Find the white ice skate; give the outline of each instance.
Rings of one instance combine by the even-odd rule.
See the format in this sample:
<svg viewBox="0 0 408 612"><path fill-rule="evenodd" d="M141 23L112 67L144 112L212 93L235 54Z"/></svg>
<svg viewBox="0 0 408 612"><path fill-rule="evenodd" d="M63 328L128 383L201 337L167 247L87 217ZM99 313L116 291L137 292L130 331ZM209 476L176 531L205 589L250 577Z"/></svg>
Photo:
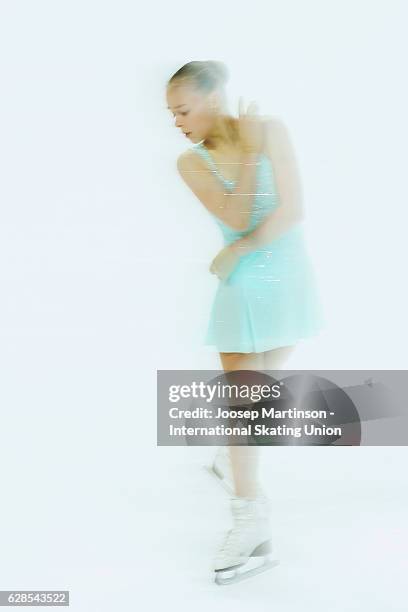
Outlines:
<svg viewBox="0 0 408 612"><path fill-rule="evenodd" d="M224 490L230 497L234 495L235 492L233 474L228 446L221 446L218 450L212 464L204 466L207 471ZM259 483L256 486L257 497L266 497L263 489Z"/></svg>
<svg viewBox="0 0 408 612"><path fill-rule="evenodd" d="M234 494L234 489L232 469L230 460L228 447L220 446L218 450L212 464L208 466L207 464L205 468L211 476L215 478L216 481L230 496Z"/></svg>
<svg viewBox="0 0 408 612"><path fill-rule="evenodd" d="M219 585L225 585L237 582L272 568L280 563L272 554L272 548L270 538L269 504L267 499L264 497L253 500L238 498L231 498L231 507L234 524L233 528L228 532L223 544L216 557L213 568L215 573L215 582Z"/></svg>

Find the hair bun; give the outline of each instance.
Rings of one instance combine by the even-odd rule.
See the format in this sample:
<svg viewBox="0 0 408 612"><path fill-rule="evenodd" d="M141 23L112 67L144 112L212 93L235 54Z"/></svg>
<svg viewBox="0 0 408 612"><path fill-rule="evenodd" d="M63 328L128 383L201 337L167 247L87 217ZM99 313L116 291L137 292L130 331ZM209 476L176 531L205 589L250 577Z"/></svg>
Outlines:
<svg viewBox="0 0 408 612"><path fill-rule="evenodd" d="M219 61L207 60L206 64L211 73L214 75L218 82L218 83L223 85L227 82L229 75L228 71L224 63Z"/></svg>

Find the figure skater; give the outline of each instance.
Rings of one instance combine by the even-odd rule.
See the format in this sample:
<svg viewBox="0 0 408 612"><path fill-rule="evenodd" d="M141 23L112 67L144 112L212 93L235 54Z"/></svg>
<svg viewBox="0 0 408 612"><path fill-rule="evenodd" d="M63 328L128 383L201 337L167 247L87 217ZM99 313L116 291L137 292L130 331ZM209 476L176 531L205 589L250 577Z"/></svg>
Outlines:
<svg viewBox="0 0 408 612"><path fill-rule="evenodd" d="M286 127L279 118L259 116L256 102L251 102L245 111L243 98L239 99L238 118L228 113L225 89L227 70L220 61L193 61L184 65L169 79L166 89L167 104L175 119L175 125L194 145L178 156L177 167L181 177L220 227L225 245L211 262L210 271L219 279L204 343L216 347L224 372L252 370L275 370L281 368L293 351L297 342L317 334L322 324L312 269L308 258L301 226L304 217L301 188L296 161ZM257 477L259 447L241 446L228 446L234 486L231 508L234 526L228 533L214 561L215 580L219 584L228 584L273 566L270 556L270 536L269 501L263 492Z"/></svg>

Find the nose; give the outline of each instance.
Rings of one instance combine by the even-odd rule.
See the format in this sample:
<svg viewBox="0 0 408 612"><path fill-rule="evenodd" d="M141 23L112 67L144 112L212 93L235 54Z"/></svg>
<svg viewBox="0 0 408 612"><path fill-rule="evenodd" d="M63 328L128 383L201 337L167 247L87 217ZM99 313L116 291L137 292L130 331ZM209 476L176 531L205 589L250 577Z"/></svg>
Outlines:
<svg viewBox="0 0 408 612"><path fill-rule="evenodd" d="M176 117L175 124L175 125L177 128L181 128L182 126L182 122L179 120L181 119Z"/></svg>

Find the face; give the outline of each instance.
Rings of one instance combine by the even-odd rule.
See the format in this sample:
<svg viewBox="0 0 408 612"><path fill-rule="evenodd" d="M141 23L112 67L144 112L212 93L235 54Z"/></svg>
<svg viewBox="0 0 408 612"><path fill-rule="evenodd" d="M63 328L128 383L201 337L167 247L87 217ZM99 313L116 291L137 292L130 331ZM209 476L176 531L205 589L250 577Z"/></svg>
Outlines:
<svg viewBox="0 0 408 612"><path fill-rule="evenodd" d="M199 142L204 139L211 129L214 124L214 113L211 109L211 102L209 96L202 95L192 87L185 85L176 86L172 85L167 88L167 103L170 111L175 119L175 126L193 142Z"/></svg>

